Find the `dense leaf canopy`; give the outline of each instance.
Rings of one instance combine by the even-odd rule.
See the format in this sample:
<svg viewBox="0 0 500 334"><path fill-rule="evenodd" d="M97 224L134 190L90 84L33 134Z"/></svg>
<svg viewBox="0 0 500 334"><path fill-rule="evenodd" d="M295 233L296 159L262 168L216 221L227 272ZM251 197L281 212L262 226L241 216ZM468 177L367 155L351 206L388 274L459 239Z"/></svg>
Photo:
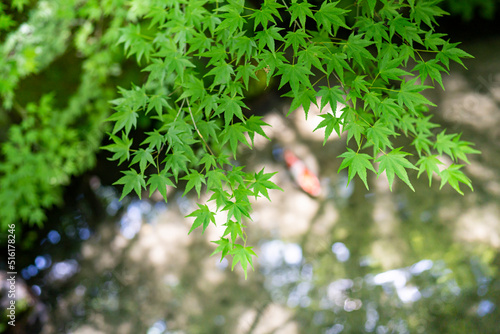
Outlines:
<svg viewBox="0 0 500 334"><path fill-rule="evenodd" d="M429 106L435 106L421 93L438 83L443 89L442 74L449 71L451 60L463 65L461 59L472 57L433 29L439 18L447 13L433 0L360 0L346 5L338 1L264 1L259 5L241 0L170 0L85 2L75 1L43 1L30 9L25 23L19 25L14 21L24 13L26 2L18 0L0 7L1 29L7 31L0 47L0 90L3 108L17 114L18 122L10 126L8 138L3 138L0 174L0 202L2 227L19 220L37 223L44 221L43 209L59 203L61 186L68 184L70 176L91 167L104 133L108 131L110 143L101 148L110 152L109 158L125 169L116 184L123 185L122 199L126 194L158 191L167 200L166 187L187 181L184 193L192 191L208 201L189 215L194 221L191 231L201 226L204 232L217 213L226 213L226 230L215 243L222 256L232 255L234 265L239 262L246 272L255 254L247 244L244 221L251 218L251 197L269 197L268 189L279 189L271 180L273 173L248 171L237 163L240 144L253 147L255 135L266 137L266 123L249 109L245 100L248 90L254 85L276 85L283 95L291 98L290 113L301 105L307 114L312 104L319 105L322 120L317 129L324 129L325 141L332 135L346 138L346 151L338 157L342 160L340 169L347 168L350 182L357 174L368 189L368 174L386 175L391 188L397 178L413 189L408 171L412 169L441 180L441 187L448 184L462 194L460 183L472 188L471 181L460 171L469 154L478 152L458 134L447 133L430 121ZM55 105L51 94L44 95L38 102L21 105L15 93L20 80L45 68L66 50L69 36L81 59L81 82L77 92L62 106ZM117 89L119 97L113 99L115 88L112 77L120 75L120 64L131 64L126 58L134 60L143 73ZM141 120L147 120L152 128L142 142L134 141L133 134ZM410 139L405 147L396 146L395 138L402 135ZM107 107L110 99L113 111Z"/></svg>

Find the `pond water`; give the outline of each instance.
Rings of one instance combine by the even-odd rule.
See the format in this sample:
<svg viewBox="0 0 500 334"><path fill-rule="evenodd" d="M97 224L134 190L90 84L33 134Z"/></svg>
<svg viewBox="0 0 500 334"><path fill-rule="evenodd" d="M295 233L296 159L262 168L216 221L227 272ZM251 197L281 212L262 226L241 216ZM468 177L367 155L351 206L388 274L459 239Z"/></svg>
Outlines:
<svg viewBox="0 0 500 334"><path fill-rule="evenodd" d="M340 162L336 157L343 151L343 141L333 139L322 145L323 133L310 133L317 123L312 116L306 123L300 111L289 118L283 117L284 103L277 101L265 113L265 120L274 127L268 131L272 141L256 140L256 150L244 152L244 159L250 169L266 166L266 172L279 171L274 180L285 192L270 192L271 202L259 199L254 204L253 221L248 223L248 241L259 255L246 281L240 269L232 271L227 261L209 256L215 248L212 243L223 230L211 225L203 235L198 230L187 236L192 220L183 217L195 208L195 200L171 189L168 202L128 198L120 203L117 189L102 184L97 174L86 179L91 193L78 199L65 214L57 217L21 273L36 307L29 333L145 333L149 334L196 333L294 334L303 333L499 333L500 322L500 63L493 51L500 50L500 40L464 45L463 49L475 55L477 60L468 63L468 73L456 68L445 80L446 93L437 90L428 97L440 106L435 119L452 130L463 132L462 138L475 143L484 154L472 157L467 171L476 189L461 196L447 186L440 190L437 179L429 189L427 179L413 176L415 193L399 182L390 192L385 179L372 179L369 192L360 181L347 184L346 174L337 172ZM272 157L276 145L289 148L319 175L323 191L319 198L312 198L296 186L284 164ZM103 215L93 214L89 197L102 204Z"/></svg>

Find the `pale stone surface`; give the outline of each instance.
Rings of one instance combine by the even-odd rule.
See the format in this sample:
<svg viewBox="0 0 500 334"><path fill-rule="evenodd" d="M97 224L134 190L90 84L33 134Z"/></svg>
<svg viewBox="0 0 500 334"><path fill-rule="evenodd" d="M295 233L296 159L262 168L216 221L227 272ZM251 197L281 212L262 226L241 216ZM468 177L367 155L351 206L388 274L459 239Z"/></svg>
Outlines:
<svg viewBox="0 0 500 334"><path fill-rule="evenodd" d="M500 248L500 210L499 206L491 203L487 205L474 207L468 209L462 213L456 223L455 236L458 240L476 243L486 243L496 248Z"/></svg>

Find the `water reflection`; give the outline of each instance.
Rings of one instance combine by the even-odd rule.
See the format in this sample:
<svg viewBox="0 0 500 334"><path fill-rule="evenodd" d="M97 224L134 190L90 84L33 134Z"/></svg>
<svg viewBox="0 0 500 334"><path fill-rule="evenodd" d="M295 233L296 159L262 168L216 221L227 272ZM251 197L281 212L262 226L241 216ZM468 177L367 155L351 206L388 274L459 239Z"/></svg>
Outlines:
<svg viewBox="0 0 500 334"><path fill-rule="evenodd" d="M38 252L22 269L22 277L30 282L33 295L51 301L51 312L62 316L53 320L59 332L81 334L97 318L102 333L232 333L239 334L284 333L289 334L380 333L498 333L500 291L500 258L497 240L499 195L491 192L490 181L498 179L500 150L492 140L481 143L482 133L471 133L477 135L481 150L489 152L473 163L489 178L474 180L476 191L461 198L445 187L438 193L439 183L429 190L427 180L415 181L416 193L396 185L393 193L381 186L386 180L370 180L372 187L368 193L361 182L347 184L347 174L337 174L339 160L334 158L344 147L311 142L305 144L317 159L321 177L328 191L323 198L312 199L289 184L285 173L280 173L278 181L288 187L284 196L260 206L249 229L249 243L259 255L246 282L238 268L231 272L229 260L207 257L214 249L210 238L212 226L203 234L198 230L187 236L190 226L183 216L192 211L195 202L180 191L169 195L169 203L126 198L120 203L118 189L101 185L94 177L90 184L111 218L99 227L88 223L84 215L76 210L48 230ZM255 153L255 162L270 165L276 170L285 169L272 159L272 146ZM83 252L78 252L67 246L83 242Z"/></svg>
<svg viewBox="0 0 500 334"><path fill-rule="evenodd" d="M260 247L261 253L259 257L259 261L263 270L274 268L281 266L285 264L292 266L299 265L302 261L302 248L298 244L294 243L286 243L280 240L273 240L262 243Z"/></svg>
<svg viewBox="0 0 500 334"><path fill-rule="evenodd" d="M75 300L71 307L71 316L84 320L97 312L117 321L125 321L132 315L123 310L123 305L153 305L149 320L133 319L145 333L216 333L221 332L252 333L249 328L259 328L274 308L265 305L278 305L288 321L303 324L303 330L293 330L288 333L439 333L428 329L437 326L432 314L453 319L458 311L483 321L486 329L498 312L498 280L491 268L497 252L489 250L474 254L474 250L452 248L453 240L442 238L445 234L436 222L436 211L416 206L403 195L396 196L402 204L394 208L407 212L398 218L405 222L384 235L370 225L363 225L363 219L351 219L357 213L372 218L371 207L379 198L356 190L346 202L338 202L339 196L326 197L317 211L334 202L343 218L328 231L314 237L313 244L323 246L309 249L307 238L292 241L263 238L256 250L258 254L255 273L250 273L250 280L244 283L230 269L227 259L210 258L206 265L202 254L208 254L214 249L204 245L204 235L198 235L180 251L173 249L162 267L148 263L154 257L148 247L159 247L143 240L161 233L167 235L174 233L172 223L183 228L179 238L187 237L188 226L182 218L192 207L193 200L179 195L172 196L175 205L132 199L118 209L114 204L115 192L101 186L96 191L101 193L108 209L117 213L116 224L117 234L97 232L96 239L85 220L77 217L78 224L60 226L61 231L49 230L44 244L55 247L73 239L85 241L97 249L93 254L100 259L110 256L104 271L72 259L63 259L40 253L21 273L26 280L45 277L44 283L31 286L34 295L43 296L54 282L69 282L72 277L77 282L70 295ZM388 238L387 245L393 245L402 237L411 249L400 248L408 257L403 266L386 269L382 259L373 254L370 246ZM238 330L239 315L233 316L233 309L243 310L259 307L253 322L246 323ZM173 261L185 253L190 255L184 265L172 266ZM363 198L363 209L352 210L350 206L359 198ZM258 224L266 224L266 212L258 214ZM190 322L179 323L178 317L184 313ZM207 329L199 329L198 323L206 323ZM169 253L169 243L162 248ZM439 242L425 243L426 239ZM100 239L102 247L95 246Z"/></svg>
<svg viewBox="0 0 500 334"><path fill-rule="evenodd" d="M349 249L341 242L337 242L332 245L332 251L336 256L338 261L343 262L345 262L349 259L350 255Z"/></svg>
<svg viewBox="0 0 500 334"><path fill-rule="evenodd" d="M412 265L409 270L412 275L419 275L425 271L429 270L431 269L433 265L433 261L428 259L424 259Z"/></svg>
<svg viewBox="0 0 500 334"><path fill-rule="evenodd" d="M53 244L57 244L61 239L61 237L59 233L57 231L53 230L49 232L47 236L48 240Z"/></svg>
<svg viewBox="0 0 500 334"><path fill-rule="evenodd" d="M495 308L495 304L492 302L488 300L481 300L478 306L477 311L477 315L481 317L483 317L493 312Z"/></svg>
<svg viewBox="0 0 500 334"><path fill-rule="evenodd" d="M68 260L60 262L54 263L49 273L49 280L53 281L56 280L65 280L77 273L79 266L78 262L76 260L70 259L72 260Z"/></svg>
<svg viewBox="0 0 500 334"><path fill-rule="evenodd" d="M147 334L164 334L167 329L167 325L165 321L163 320L159 320L153 324L153 326L148 329Z"/></svg>

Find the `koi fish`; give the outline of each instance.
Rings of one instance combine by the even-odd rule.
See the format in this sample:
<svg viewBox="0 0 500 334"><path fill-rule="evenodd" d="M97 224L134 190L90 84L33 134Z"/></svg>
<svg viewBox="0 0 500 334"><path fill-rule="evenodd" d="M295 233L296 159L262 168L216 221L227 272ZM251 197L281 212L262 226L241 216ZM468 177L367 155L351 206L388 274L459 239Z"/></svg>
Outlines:
<svg viewBox="0 0 500 334"><path fill-rule="evenodd" d="M300 187L304 191L310 195L316 197L320 195L321 191L321 185L319 180L317 176L306 166L304 162L297 157L293 152L284 148L283 157L291 173L294 180Z"/></svg>

